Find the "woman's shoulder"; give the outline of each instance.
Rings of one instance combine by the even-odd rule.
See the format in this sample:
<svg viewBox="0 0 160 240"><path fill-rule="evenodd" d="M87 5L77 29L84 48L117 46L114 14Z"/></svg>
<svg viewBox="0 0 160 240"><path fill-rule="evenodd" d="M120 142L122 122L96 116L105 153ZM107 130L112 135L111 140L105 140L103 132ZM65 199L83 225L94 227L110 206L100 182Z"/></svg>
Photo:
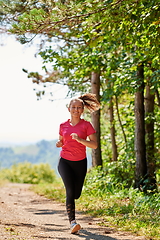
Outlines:
<svg viewBox="0 0 160 240"><path fill-rule="evenodd" d="M95 130L91 122L83 119L82 124L83 128L87 130L86 131L90 134L87 135L93 134L91 133L95 133Z"/></svg>
<svg viewBox="0 0 160 240"><path fill-rule="evenodd" d="M60 126L67 125L69 124L69 118L68 120L61 123Z"/></svg>
<svg viewBox="0 0 160 240"><path fill-rule="evenodd" d="M81 119L82 124L87 125L91 125L91 122L84 119Z"/></svg>

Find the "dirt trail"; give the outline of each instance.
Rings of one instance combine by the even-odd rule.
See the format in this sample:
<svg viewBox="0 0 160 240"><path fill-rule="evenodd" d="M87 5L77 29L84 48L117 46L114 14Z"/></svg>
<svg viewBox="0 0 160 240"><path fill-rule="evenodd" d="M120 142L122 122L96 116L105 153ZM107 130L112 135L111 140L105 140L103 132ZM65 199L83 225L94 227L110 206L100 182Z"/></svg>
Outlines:
<svg viewBox="0 0 160 240"><path fill-rule="evenodd" d="M100 227L97 223L98 219L94 219L81 214L82 213L76 213L77 221L81 224L82 228L80 231L79 235L70 234L69 229L69 225L64 204L60 204L46 198L38 195L29 190L29 185L21 184L7 184L7 185L0 187L0 240L5 240L3 239L12 240L29 240L36 239L45 240L49 239L56 240L145 240L144 237L131 236L130 234L122 232L115 231L114 229L105 227Z"/></svg>

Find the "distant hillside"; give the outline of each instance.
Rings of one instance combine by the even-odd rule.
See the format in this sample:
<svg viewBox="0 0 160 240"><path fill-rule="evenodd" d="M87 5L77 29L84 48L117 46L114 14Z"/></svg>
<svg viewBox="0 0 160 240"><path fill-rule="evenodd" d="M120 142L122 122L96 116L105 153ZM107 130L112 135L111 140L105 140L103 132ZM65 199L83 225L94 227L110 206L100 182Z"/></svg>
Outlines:
<svg viewBox="0 0 160 240"><path fill-rule="evenodd" d="M56 148L55 144L57 140L49 141L43 140L39 142L38 143L20 146L6 147L0 147L0 168L8 168L13 164L27 161L33 163L33 164L44 163L49 163L52 168L56 170L57 166L57 161L58 163L60 149Z"/></svg>
<svg viewBox="0 0 160 240"><path fill-rule="evenodd" d="M49 141L43 140L34 144L22 145L7 147L0 147L0 169L5 168L9 168L14 164L27 161L27 162L31 162L32 164L45 163L49 163L50 165L55 171L57 174L57 166L59 158L59 156L61 148L57 148L55 145L57 140ZM91 165L91 158L89 150L88 151L88 156L89 168Z"/></svg>

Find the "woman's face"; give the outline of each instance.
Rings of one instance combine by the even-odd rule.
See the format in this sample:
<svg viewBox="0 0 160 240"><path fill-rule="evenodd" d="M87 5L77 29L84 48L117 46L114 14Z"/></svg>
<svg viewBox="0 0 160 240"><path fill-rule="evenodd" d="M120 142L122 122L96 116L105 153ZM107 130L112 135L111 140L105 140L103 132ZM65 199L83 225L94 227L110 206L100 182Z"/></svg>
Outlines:
<svg viewBox="0 0 160 240"><path fill-rule="evenodd" d="M80 117L84 110L84 107L82 102L78 100L72 100L70 104L68 109L72 117Z"/></svg>

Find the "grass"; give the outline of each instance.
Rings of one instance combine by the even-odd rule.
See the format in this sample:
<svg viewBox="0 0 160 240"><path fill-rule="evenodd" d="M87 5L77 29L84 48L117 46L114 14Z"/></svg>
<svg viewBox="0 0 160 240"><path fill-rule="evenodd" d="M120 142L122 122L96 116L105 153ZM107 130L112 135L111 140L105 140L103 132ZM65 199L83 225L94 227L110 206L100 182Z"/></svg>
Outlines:
<svg viewBox="0 0 160 240"><path fill-rule="evenodd" d="M146 194L136 189L131 188L126 188L123 184L119 183L117 185L112 183L107 179L105 174L101 174L101 172L92 171L87 174L82 194L80 198L76 202L76 209L81 211L84 213L101 219L101 225L113 227L120 230L127 231L135 234L145 236L149 240L160 240L160 194L158 193L151 194L151 193ZM53 178L49 178L48 184L46 181L46 173L48 177L49 172L47 166L43 165L42 167L38 168L37 173L37 178L38 184L33 184L31 189L40 195L46 196L47 198L52 199L59 202L65 203L65 190L61 179ZM9 170L2 170L0 173L0 179L3 179L4 182L6 179L10 180L11 175L13 175L13 179L17 179L17 174L19 173L18 177L24 177L24 171L20 171L23 166L19 165ZM32 172L32 168L27 169L27 180L29 175L30 176ZM24 163L24 167L26 171L26 166ZM40 180L38 176L42 176ZM34 172L34 178L35 176L35 169Z"/></svg>
<svg viewBox="0 0 160 240"><path fill-rule="evenodd" d="M91 195L86 186L85 185L82 195L76 202L76 209L81 211L84 213L101 219L101 225L105 226L109 225L123 231L128 231L134 234L144 236L148 239L156 240L160 240L160 225L159 227L160 219L160 197L158 193L153 195L146 195L132 188L128 189L114 189L114 192L97 196ZM32 186L32 190L39 194L43 195L51 199L61 202L65 203L65 191L62 182L57 183L59 184L41 184Z"/></svg>
<svg viewBox="0 0 160 240"><path fill-rule="evenodd" d="M32 190L37 193L37 194L42 195L50 199L64 203L65 201L65 191L63 186L61 182L62 181L56 181L52 184L44 183L36 184L38 185L33 185L30 187L31 189Z"/></svg>

